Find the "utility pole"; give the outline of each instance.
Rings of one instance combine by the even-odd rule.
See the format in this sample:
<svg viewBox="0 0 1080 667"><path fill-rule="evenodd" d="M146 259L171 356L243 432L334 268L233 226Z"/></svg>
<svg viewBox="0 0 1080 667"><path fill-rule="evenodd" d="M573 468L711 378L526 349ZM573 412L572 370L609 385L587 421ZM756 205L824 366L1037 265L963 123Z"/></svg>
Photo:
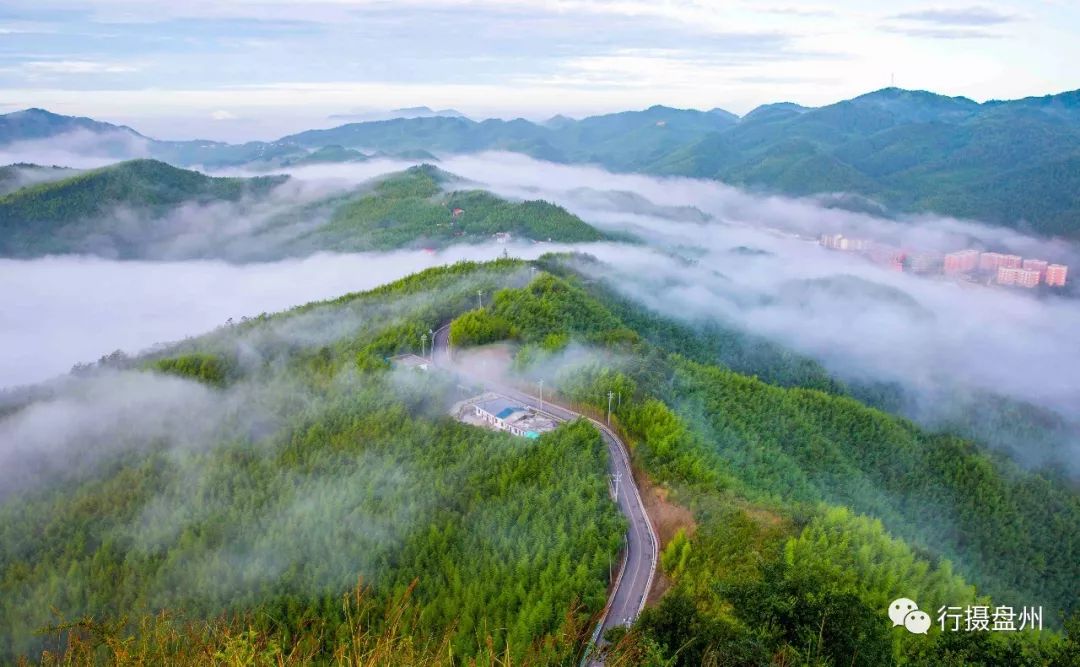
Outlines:
<svg viewBox="0 0 1080 667"><path fill-rule="evenodd" d="M608 404L607 423L609 427L610 425L612 406L612 402L615 395L613 391L608 391Z"/></svg>
<svg viewBox="0 0 1080 667"><path fill-rule="evenodd" d="M422 358L426 356L426 343L428 335L424 332L421 336L421 341L422 345L421 356Z"/></svg>
<svg viewBox="0 0 1080 667"><path fill-rule="evenodd" d="M432 347L430 351L430 357L431 361L434 361L434 349L436 342L435 334L433 330L429 328L428 334L431 336Z"/></svg>
<svg viewBox="0 0 1080 667"><path fill-rule="evenodd" d="M542 412L544 408L543 403L543 391L544 379L540 379L538 385L539 383L539 410Z"/></svg>
<svg viewBox="0 0 1080 667"><path fill-rule="evenodd" d="M479 307L481 309L483 308L482 299L482 294L483 294L482 290L478 290L477 292Z"/></svg>

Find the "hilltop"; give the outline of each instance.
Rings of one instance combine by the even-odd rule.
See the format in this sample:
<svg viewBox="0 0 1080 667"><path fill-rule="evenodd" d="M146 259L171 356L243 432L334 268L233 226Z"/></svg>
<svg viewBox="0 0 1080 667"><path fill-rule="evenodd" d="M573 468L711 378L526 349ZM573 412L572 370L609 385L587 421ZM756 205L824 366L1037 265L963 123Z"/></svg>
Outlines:
<svg viewBox="0 0 1080 667"><path fill-rule="evenodd" d="M18 163L0 167L0 197L27 186L61 179L72 175L75 171L67 168L54 166L50 167L27 163Z"/></svg>

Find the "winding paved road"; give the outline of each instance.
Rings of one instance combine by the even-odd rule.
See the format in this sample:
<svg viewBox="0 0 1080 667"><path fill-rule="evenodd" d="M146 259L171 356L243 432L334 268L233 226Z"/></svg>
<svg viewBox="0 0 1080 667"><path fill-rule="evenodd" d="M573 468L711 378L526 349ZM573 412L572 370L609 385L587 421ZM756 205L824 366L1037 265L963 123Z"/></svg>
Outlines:
<svg viewBox="0 0 1080 667"><path fill-rule="evenodd" d="M626 555L593 640L599 645L599 639L608 629L620 625L630 625L640 614L651 586L657 562L658 546L657 536L647 515L633 476L626 447L614 432L601 422L587 418L598 428L609 451L609 472L620 478L617 505L630 524L626 538ZM536 397L497 383L470 375L454 367L449 346L449 324L435 331L432 358L434 365L453 371L470 381L529 406L539 408L540 400ZM586 417L570 410L544 402L542 411L557 419L567 421ZM594 659L590 664L602 664Z"/></svg>

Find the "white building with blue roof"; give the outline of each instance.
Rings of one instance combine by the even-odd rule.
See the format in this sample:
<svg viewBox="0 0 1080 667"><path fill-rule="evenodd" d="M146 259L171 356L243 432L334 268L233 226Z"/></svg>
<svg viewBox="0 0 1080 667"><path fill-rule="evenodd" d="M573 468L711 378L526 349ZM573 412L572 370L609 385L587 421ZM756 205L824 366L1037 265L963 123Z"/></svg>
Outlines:
<svg viewBox="0 0 1080 667"><path fill-rule="evenodd" d="M498 396L478 401L473 404L475 415L497 429L507 431L514 435L533 439L538 438L541 432L551 430L555 426L554 422L538 414L533 410L507 398Z"/></svg>

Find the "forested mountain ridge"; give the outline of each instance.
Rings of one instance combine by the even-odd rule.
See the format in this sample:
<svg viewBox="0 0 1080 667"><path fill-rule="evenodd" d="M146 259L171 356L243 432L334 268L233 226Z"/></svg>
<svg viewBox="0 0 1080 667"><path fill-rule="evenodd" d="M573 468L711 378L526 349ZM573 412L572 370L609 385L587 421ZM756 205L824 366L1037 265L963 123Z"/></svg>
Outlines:
<svg viewBox="0 0 1080 667"><path fill-rule="evenodd" d="M180 430L187 443L129 432L121 441L93 431L77 448L96 456L55 470L51 479L24 479L0 507L0 585L0 618L21 637L52 603L66 616L96 609L100 618L164 607L186 609L197 618L223 608L256 614L247 641L332 653L339 640L340 595L350 589L348 573L367 572L377 601L396 599L416 576L417 623L403 628L423 639L451 629L455 655L480 655L487 640L525 657L538 638L549 637L550 665L571 663L580 644L557 633L561 611L579 599L587 612L602 604L608 562L621 540L621 526L605 496L602 452L589 429L568 425L532 448L519 440L459 426L441 413L455 397L454 381L391 371L386 356L418 347L421 334L451 319L457 347L501 340L510 344L519 381L545 380L565 400L602 412L614 391L613 423L631 443L636 464L672 500L692 509L694 522L666 543L661 562L671 589L614 650L626 664L698 665L721 656L738 664L969 664L1068 665L1080 628L1036 633L948 633L933 629L926 637L891 628L883 607L896 597L915 597L928 610L942 604L1041 604L1055 629L1074 609L1080 547L1080 498L1064 482L1014 466L971 442L925 430L856 402L782 350L732 342L725 349L745 372L765 366L781 387L737 372L703 356L691 361L670 321L629 304L609 305L567 258L547 257L531 266L511 260L434 269L376 290L245 322L135 360L114 359L77 382L164 382L171 397L182 386L194 405L219 405L223 420L209 432ZM0 429L25 424L48 405L30 403L0 421ZM492 295L476 310L476 290ZM217 423L212 409L198 423ZM50 404L72 400L61 391Z"/></svg>
<svg viewBox="0 0 1080 667"><path fill-rule="evenodd" d="M285 177L262 177L251 179L210 177L197 172L180 169L155 160L134 160L19 189L0 197L0 254L8 256L33 256L52 253L69 252L98 237L112 237L119 227L131 226L113 218L119 211L140 218L148 224L183 205L203 205L220 202L238 202L244 199L264 196L285 181ZM138 253L138 247L126 247L117 248L121 256ZM139 235L153 230L136 229L132 235Z"/></svg>
<svg viewBox="0 0 1080 667"><path fill-rule="evenodd" d="M355 187L326 191L289 181L287 176L214 177L151 160L136 160L76 174L49 174L50 182L26 186L0 197L0 256L27 257L66 253L87 253L119 258L156 259L219 258L237 261L268 260L307 255L322 251L356 251L440 246L487 241L500 232L528 240L577 242L601 240L605 236L562 208L542 201L509 202L481 190L463 189L469 184L426 164Z"/></svg>
<svg viewBox="0 0 1080 667"><path fill-rule="evenodd" d="M791 109L745 119L736 128L701 139L644 168L650 172L716 178L735 184L798 195L846 191L869 196L899 211L925 211L972 218L1009 227L1024 223L1042 234L1075 236L1080 202L1074 197L1079 176L1074 163L1080 152L1080 107L1075 93L1009 102L977 104L964 98L947 98L919 92L888 89L819 109Z"/></svg>
<svg viewBox="0 0 1080 667"><path fill-rule="evenodd" d="M302 163L308 156L334 146L353 151L467 153L489 150L513 151L556 162L599 164L618 171L714 178L737 185L796 196L850 192L873 198L897 212L929 212L973 218L1011 227L1025 226L1047 235L1077 236L1080 205L1075 193L1080 192L1080 92L979 104L966 98L889 88L817 109L787 103L764 105L740 118L719 109L707 112L659 107L539 124L522 119L473 121L463 117L431 116L352 123L329 129L303 132L274 141L232 145L219 142L168 142L145 140L149 154L178 165L232 166ZM21 132L35 138L60 135L76 127L105 134L136 133L120 126L96 125L38 110L0 116L0 145L18 140ZM356 159L356 154L340 152L340 159Z"/></svg>
<svg viewBox="0 0 1080 667"><path fill-rule="evenodd" d="M102 122L90 118L59 115L37 107L0 115L0 145L51 138L60 135L81 131L94 134L117 133L124 134L134 138L145 138L130 128Z"/></svg>

